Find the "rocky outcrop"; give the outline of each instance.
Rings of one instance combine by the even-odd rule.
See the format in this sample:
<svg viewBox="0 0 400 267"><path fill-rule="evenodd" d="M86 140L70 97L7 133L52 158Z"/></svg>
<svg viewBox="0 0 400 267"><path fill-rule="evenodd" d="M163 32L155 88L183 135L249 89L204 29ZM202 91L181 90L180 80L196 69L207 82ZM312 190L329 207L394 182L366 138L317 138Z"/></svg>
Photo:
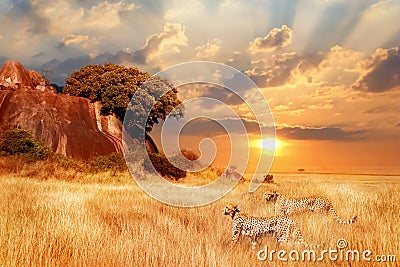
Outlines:
<svg viewBox="0 0 400 267"><path fill-rule="evenodd" d="M35 89L42 91L49 91L55 93L56 93L56 89L52 86L51 86L49 81L41 75L35 71L33 70L27 70L28 74L30 77L32 81L32 83Z"/></svg>
<svg viewBox="0 0 400 267"><path fill-rule="evenodd" d="M3 65L0 71L0 90L21 90L19 89L33 90L37 89L43 91L56 92L55 88L50 85L50 82L37 72L33 70L28 71L24 68L22 64L16 61L8 60Z"/></svg>
<svg viewBox="0 0 400 267"><path fill-rule="evenodd" d="M0 132L14 126L30 131L34 136L56 152L78 160L88 160L95 157L121 151L121 132L115 131L115 128L122 128L121 122L118 125L118 119L112 116L102 116L98 122L96 119L96 106L87 99L64 95L59 95L48 92L35 91L31 90L20 90L16 91L8 90L5 91L0 91ZM108 131L111 127L113 131Z"/></svg>
<svg viewBox="0 0 400 267"><path fill-rule="evenodd" d="M33 89L34 87L30 77L28 73L25 69L20 63L16 61L8 60L3 65L0 71L0 81L1 89L15 90L22 89Z"/></svg>
<svg viewBox="0 0 400 267"><path fill-rule="evenodd" d="M75 159L86 161L98 156L105 155L115 152L122 152L122 123L114 115L104 116L100 115L101 104L97 103L91 103L88 99L55 93L49 89L50 83L35 71L26 71L20 63L13 61L7 61L3 66L0 72L0 135L4 130L15 126L29 131L39 140L56 152ZM156 150L155 144L147 142L149 146Z"/></svg>

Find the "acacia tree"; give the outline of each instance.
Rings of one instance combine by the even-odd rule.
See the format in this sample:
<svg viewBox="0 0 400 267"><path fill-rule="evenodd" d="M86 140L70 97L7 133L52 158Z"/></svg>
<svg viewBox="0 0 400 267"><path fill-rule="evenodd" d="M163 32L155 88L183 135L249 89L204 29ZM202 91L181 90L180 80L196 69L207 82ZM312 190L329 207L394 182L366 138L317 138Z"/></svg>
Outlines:
<svg viewBox="0 0 400 267"><path fill-rule="evenodd" d="M151 77L147 72L142 72L136 68L129 68L110 63L103 65L88 65L72 73L68 79L63 93L87 98L94 102L99 100L102 104L101 115L108 115L113 114L122 121L126 115L130 126L136 126L145 125L145 131L150 132L154 124L158 123L160 119L165 119L168 114L177 118L183 117L183 107L177 95L178 91L168 81L155 77ZM130 103L131 98L137 92L134 103ZM146 114L145 110L151 109L150 114ZM152 81L142 86L148 80ZM170 114L173 109L176 108L174 113Z"/></svg>

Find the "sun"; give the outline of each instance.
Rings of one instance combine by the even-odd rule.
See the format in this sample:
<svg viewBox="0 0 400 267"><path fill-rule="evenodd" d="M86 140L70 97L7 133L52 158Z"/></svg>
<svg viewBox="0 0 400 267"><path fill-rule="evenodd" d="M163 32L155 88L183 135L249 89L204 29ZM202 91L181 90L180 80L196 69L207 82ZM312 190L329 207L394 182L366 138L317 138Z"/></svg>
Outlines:
<svg viewBox="0 0 400 267"><path fill-rule="evenodd" d="M265 139L260 139L258 145L260 149L272 150L276 149L280 146L280 142L275 138L263 138Z"/></svg>

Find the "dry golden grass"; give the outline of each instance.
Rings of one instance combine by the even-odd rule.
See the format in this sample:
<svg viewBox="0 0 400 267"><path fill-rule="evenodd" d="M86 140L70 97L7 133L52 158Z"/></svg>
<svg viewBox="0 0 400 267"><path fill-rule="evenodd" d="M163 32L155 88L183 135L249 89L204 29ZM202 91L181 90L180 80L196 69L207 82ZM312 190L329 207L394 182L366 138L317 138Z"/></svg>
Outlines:
<svg viewBox="0 0 400 267"><path fill-rule="evenodd" d="M349 262L315 262L281 263L276 260L263 262L257 261L257 251L267 245L271 249L303 249L295 244L278 245L271 236L262 237L256 250L252 250L248 238L242 239L236 244L230 244L231 218L222 215L222 210L227 202L237 203L242 211L259 216L267 216L272 214L273 207L263 202L262 195L266 189L276 189L285 194L299 197L313 195L321 195L330 199L341 217L347 219L357 214L360 220L352 225L339 225L330 216L313 214L296 216L304 237L309 244L325 244L335 249L337 238L345 238L349 243L349 248L362 250L369 249L375 254L395 254L399 257L399 241L400 231L399 214L400 206L398 193L400 189L400 177L370 177L371 181L365 181L365 177L351 176L347 181L345 176L275 174L276 185L263 185L254 193L248 193L248 183L240 184L229 194L215 203L199 208L180 208L168 206L149 197L125 174L114 175L119 181L115 182L112 175L105 173L84 177L77 173L74 182L52 179L22 178L17 175L1 174L0 179L0 194L3 204L0 208L0 266L349 266ZM372 266L367 264L353 262L351 266ZM386 266L382 263L375 266ZM397 266L393 263L387 266Z"/></svg>

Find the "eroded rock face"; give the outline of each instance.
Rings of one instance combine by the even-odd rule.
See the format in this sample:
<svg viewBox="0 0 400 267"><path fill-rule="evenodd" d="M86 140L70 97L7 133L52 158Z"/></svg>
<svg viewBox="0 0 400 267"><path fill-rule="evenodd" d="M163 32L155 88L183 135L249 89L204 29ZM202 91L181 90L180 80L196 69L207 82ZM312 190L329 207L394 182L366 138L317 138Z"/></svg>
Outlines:
<svg viewBox="0 0 400 267"><path fill-rule="evenodd" d="M22 90L14 91L10 90L0 91L0 133L12 126L16 126L29 131L38 139L51 148L55 152L80 160L87 160L99 156L122 151L121 140L121 132L122 126L118 119L113 116L106 116L96 117L96 109L95 105L86 99L78 97L63 95L57 95L50 92L43 92L36 90Z"/></svg>
<svg viewBox="0 0 400 267"><path fill-rule="evenodd" d="M22 89L33 90L50 91L48 92L57 93L54 87L50 85L50 82L40 74L33 70L26 70L21 63L11 60L7 60L3 65L0 71L0 90L18 90Z"/></svg>
<svg viewBox="0 0 400 267"><path fill-rule="evenodd" d="M31 78L26 70L21 63L11 60L7 60L3 65L0 71L0 81L1 89L15 90L22 89L35 89L33 84Z"/></svg>
<svg viewBox="0 0 400 267"><path fill-rule="evenodd" d="M104 116L100 115L101 103L91 103L88 99L60 94L55 94L55 90L45 78L33 70L28 71L18 62L9 60L5 62L0 71L0 134L11 127L18 127L29 131L39 140L56 152L75 159L86 161L99 156L117 152L122 153L122 123L114 115ZM147 136L146 145L149 152L158 152L157 148L151 137Z"/></svg>
<svg viewBox="0 0 400 267"><path fill-rule="evenodd" d="M33 85L35 89L42 91L46 91L45 90L55 93L56 93L56 89L52 86L51 86L49 81L41 75L35 71L33 70L28 70L27 72L31 79Z"/></svg>

